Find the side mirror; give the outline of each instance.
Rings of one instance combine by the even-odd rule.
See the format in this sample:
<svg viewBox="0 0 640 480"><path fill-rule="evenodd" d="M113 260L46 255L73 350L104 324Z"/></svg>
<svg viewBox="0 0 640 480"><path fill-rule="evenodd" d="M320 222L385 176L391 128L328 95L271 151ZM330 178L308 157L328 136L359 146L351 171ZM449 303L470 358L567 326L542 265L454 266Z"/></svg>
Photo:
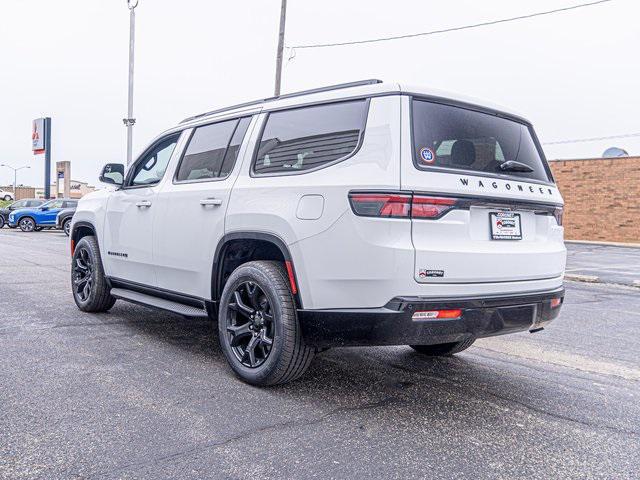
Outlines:
<svg viewBox="0 0 640 480"><path fill-rule="evenodd" d="M115 185L119 186L123 185L125 168L123 164L109 163L104 166L100 175L99 179L101 182Z"/></svg>
<svg viewBox="0 0 640 480"><path fill-rule="evenodd" d="M43 206L39 209L42 211L48 211L49 209L49 207L47 206Z"/></svg>

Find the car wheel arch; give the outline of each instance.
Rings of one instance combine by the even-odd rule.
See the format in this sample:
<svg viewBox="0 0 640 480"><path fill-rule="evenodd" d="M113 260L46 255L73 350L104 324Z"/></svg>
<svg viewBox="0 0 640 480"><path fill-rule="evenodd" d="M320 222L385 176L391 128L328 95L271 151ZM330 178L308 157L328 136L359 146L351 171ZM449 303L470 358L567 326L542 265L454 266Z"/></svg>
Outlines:
<svg viewBox="0 0 640 480"><path fill-rule="evenodd" d="M96 230L95 226L89 222L83 221L79 221L74 224L72 229L69 235L71 243L71 253L72 255L76 244L84 237L87 236L92 236L96 237L96 241L98 241Z"/></svg>
<svg viewBox="0 0 640 480"><path fill-rule="evenodd" d="M211 279L211 298L215 301L219 300L228 275L237 267L250 261L259 260L274 260L284 262L287 270L291 269L289 279L297 307L302 309L302 304L299 286L291 254L285 242L278 236L272 233L253 231L238 231L224 235L219 241L214 254ZM244 256L234 257L240 249L245 249L251 252Z"/></svg>

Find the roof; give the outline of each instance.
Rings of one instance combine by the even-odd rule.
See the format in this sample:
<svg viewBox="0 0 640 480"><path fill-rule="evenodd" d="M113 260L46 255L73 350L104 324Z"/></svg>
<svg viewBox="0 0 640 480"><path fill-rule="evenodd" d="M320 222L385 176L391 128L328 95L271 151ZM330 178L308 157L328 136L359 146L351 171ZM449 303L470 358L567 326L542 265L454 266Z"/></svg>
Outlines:
<svg viewBox="0 0 640 480"><path fill-rule="evenodd" d="M275 97L260 99L210 111L190 117L182 121L175 129L181 129L219 117L226 117L241 114L252 114L272 110L296 106L302 104L316 103L337 100L370 96L379 96L389 94L411 94L433 99L459 104L465 106L476 107L517 118L528 123L525 118L508 108L461 94L426 87L386 82L376 79L369 79L285 94Z"/></svg>

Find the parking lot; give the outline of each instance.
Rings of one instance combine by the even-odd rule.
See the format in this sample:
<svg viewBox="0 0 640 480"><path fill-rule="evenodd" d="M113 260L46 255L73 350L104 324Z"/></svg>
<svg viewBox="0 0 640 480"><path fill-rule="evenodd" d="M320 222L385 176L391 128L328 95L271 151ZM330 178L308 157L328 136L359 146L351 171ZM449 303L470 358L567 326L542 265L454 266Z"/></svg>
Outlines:
<svg viewBox="0 0 640 480"><path fill-rule="evenodd" d="M333 349L318 356L305 378L283 387L261 389L236 381L222 357L211 321L189 319L118 301L109 314L84 314L77 309L70 294L68 237L54 231L28 234L4 228L0 236L0 478L522 478L637 478L640 465L640 288L567 282L567 297L561 317L543 332L485 339L454 358L424 359L407 347ZM640 249L626 254L640 258Z"/></svg>

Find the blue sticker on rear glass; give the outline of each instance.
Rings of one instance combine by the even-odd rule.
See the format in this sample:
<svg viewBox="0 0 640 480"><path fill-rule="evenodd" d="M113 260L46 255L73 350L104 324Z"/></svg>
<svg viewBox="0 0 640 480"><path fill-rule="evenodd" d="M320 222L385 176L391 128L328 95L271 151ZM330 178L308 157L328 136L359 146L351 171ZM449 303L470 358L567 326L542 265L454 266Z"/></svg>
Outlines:
<svg viewBox="0 0 640 480"><path fill-rule="evenodd" d="M422 163L431 164L435 161L436 156L434 151L428 147L424 147L420 149L420 159Z"/></svg>

